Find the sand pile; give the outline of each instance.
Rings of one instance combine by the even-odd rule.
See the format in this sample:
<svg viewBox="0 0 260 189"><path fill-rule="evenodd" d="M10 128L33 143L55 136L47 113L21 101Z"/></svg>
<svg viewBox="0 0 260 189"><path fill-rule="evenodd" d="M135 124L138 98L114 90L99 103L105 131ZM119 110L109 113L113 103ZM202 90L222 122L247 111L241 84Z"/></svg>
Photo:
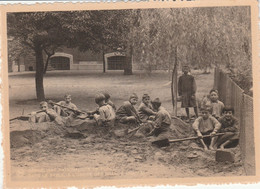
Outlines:
<svg viewBox="0 0 260 189"><path fill-rule="evenodd" d="M182 174L193 176L205 176L242 175L244 172L240 155L239 147L231 149L235 155L235 163L215 162L215 151L204 151L197 140L193 140L173 143L166 147L159 148L151 145L150 137L141 136L137 132L132 135L127 134L127 131L134 128L132 124L129 129L126 125L120 124L112 128L102 127L96 127L92 119L88 121L72 127L64 127L58 126L53 123L29 124L28 122L18 121L11 124L11 131L10 135L11 145L11 159L16 161L19 166L31 161L40 163L47 162L51 159L57 159L79 155L83 159L89 156L95 159L100 157L100 161L95 160L95 166L99 166L104 159L109 158L122 162L117 165L116 169L127 174L136 166L136 163L141 162L144 167L149 165L151 168L155 166L170 167L178 170L178 175L182 176ZM195 135L190 125L186 124L177 119L173 119L170 132L168 134L168 139L173 139L189 137ZM115 168L111 162L105 166ZM76 164L78 161L72 163Z"/></svg>
<svg viewBox="0 0 260 189"><path fill-rule="evenodd" d="M83 121L81 120L72 123L73 126L66 127L64 126L59 126L52 122L44 123L30 123L26 121L15 120L10 125L10 137L11 147L14 148L21 147L27 145L32 145L39 142L44 138L59 136L61 137L77 139L84 138L91 136L101 137L105 139L108 138L116 138L114 139L125 138L131 140L134 138L146 138L143 132L141 133L137 131L130 134L128 132L136 127L136 125L127 125L118 123L113 127L97 127L94 120L87 120ZM194 133L191 127L177 119L173 119L170 131L167 135L171 139L182 138L194 135Z"/></svg>

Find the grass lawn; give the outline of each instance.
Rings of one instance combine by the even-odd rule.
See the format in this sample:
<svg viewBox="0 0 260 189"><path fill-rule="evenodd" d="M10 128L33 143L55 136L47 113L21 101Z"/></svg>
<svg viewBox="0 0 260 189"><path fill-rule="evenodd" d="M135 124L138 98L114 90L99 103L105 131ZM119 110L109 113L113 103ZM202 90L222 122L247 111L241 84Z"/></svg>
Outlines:
<svg viewBox="0 0 260 189"><path fill-rule="evenodd" d="M139 104L143 93L149 93L152 99L158 97L162 100L162 104L171 114L173 110L171 99L171 92L169 74L165 71L158 71L149 76L140 71L134 72L134 75L126 76L122 74L122 71L111 71L106 73L85 71L51 71L46 74L44 78L44 86L46 99L50 99L54 101L58 101L63 99L64 94L69 93L72 95L72 101L77 105L79 109L86 110L94 109L96 106L94 99L95 94L101 91L107 91L111 94L111 99L118 108L124 101L128 100L129 95L134 92L139 96ZM23 111L26 114L38 109L38 103L36 100L35 83L34 72L25 72L23 73L11 73L9 76L9 93L10 117L20 116ZM207 94L213 85L214 74L201 74L201 72L195 70L191 72L194 76L197 84L197 98L201 99L203 95ZM178 115L184 113L178 107ZM180 108L180 103L178 105Z"/></svg>

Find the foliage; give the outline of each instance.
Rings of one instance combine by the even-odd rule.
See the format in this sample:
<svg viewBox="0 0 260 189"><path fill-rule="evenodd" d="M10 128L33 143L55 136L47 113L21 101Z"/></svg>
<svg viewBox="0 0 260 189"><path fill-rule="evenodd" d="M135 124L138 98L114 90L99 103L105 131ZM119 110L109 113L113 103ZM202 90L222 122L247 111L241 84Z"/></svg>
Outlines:
<svg viewBox="0 0 260 189"><path fill-rule="evenodd" d="M135 50L137 55L136 59L140 59L142 66L146 69L150 69L151 66L156 65L163 68L173 64L168 61L173 60L171 57L174 52L172 49L177 46L178 48L177 56L180 63L185 64L189 64L201 68L213 65L228 64L236 64L234 65L249 63L250 65L251 53L250 49L251 45L250 36L250 9L247 7L215 7L213 8L194 8L172 9L154 9L142 10L139 19L140 25L138 29L136 29L136 37Z"/></svg>
<svg viewBox="0 0 260 189"><path fill-rule="evenodd" d="M141 10L138 18L140 25L135 30L135 61L140 63L140 67L150 72L154 69L172 69L174 63L177 61L179 65L188 64L195 68L206 69L211 67L224 65L230 69L236 68L236 73L232 76L240 85L245 86L252 81L251 62L251 36L250 7L207 7L205 8L159 9L151 9Z"/></svg>
<svg viewBox="0 0 260 189"><path fill-rule="evenodd" d="M34 50L36 57L38 67L37 76L42 77L43 64L41 58L42 52L45 52L49 57L61 46L77 48L81 51L90 50L94 52L107 51L121 47L126 53L129 58L134 57L135 61L143 69L150 73L155 69L166 69L171 70L176 62L180 65L187 64L202 69L206 69L213 65L217 66L224 65L230 69L237 68L242 71L233 76L239 80L247 79L243 69L248 66L249 77L251 77L251 42L250 7L206 7L204 8L182 8L160 9L106 10L84 11L50 12L8 13L8 35L12 36L22 44ZM132 74L132 65L128 64L125 69L125 74Z"/></svg>

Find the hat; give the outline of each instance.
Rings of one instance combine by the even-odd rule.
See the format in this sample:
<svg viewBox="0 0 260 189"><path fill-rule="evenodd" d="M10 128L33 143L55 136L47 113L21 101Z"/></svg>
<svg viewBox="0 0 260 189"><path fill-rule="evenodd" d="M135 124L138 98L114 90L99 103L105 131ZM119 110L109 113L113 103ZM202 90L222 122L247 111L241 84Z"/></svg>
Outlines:
<svg viewBox="0 0 260 189"><path fill-rule="evenodd" d="M161 104L161 102L159 98L156 98L150 102L154 105L156 105L160 106Z"/></svg>
<svg viewBox="0 0 260 189"><path fill-rule="evenodd" d="M137 99L138 99L138 97L136 93L134 93L130 95L129 100L134 98Z"/></svg>

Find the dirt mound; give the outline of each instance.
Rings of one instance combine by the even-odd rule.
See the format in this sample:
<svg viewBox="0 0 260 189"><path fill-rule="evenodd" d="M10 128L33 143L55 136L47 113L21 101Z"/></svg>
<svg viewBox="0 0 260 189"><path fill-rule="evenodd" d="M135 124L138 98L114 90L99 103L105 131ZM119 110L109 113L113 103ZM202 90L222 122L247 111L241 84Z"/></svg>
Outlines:
<svg viewBox="0 0 260 189"><path fill-rule="evenodd" d="M171 131L170 129L170 135L174 138L183 138L193 136L195 136L195 133L191 125L184 122L180 119L176 118L173 118L172 121L172 123L170 127Z"/></svg>
<svg viewBox="0 0 260 189"><path fill-rule="evenodd" d="M65 134L66 133L66 129L53 123L30 123L26 121L19 121L19 120L10 124L10 144L11 148L17 148L22 147L28 145L30 146L42 141L43 138L54 136L61 136Z"/></svg>
<svg viewBox="0 0 260 189"><path fill-rule="evenodd" d="M114 127L97 127L94 120L74 120L70 127L63 127L51 122L52 123L30 123L26 121L21 121L17 120L10 124L10 142L12 148L16 148L21 147L27 145L32 145L39 142L46 137L53 137L57 136L76 139L85 138L91 135L92 136L101 137L105 139L111 137L116 139L123 138L129 139L129 140L141 138L145 138L144 131L139 131L129 134L127 133L138 126L133 124L129 125L118 123L116 123ZM170 139L189 137L187 136L195 135L190 125L188 125L177 119L173 119L172 124L170 127L170 131L167 135Z"/></svg>

